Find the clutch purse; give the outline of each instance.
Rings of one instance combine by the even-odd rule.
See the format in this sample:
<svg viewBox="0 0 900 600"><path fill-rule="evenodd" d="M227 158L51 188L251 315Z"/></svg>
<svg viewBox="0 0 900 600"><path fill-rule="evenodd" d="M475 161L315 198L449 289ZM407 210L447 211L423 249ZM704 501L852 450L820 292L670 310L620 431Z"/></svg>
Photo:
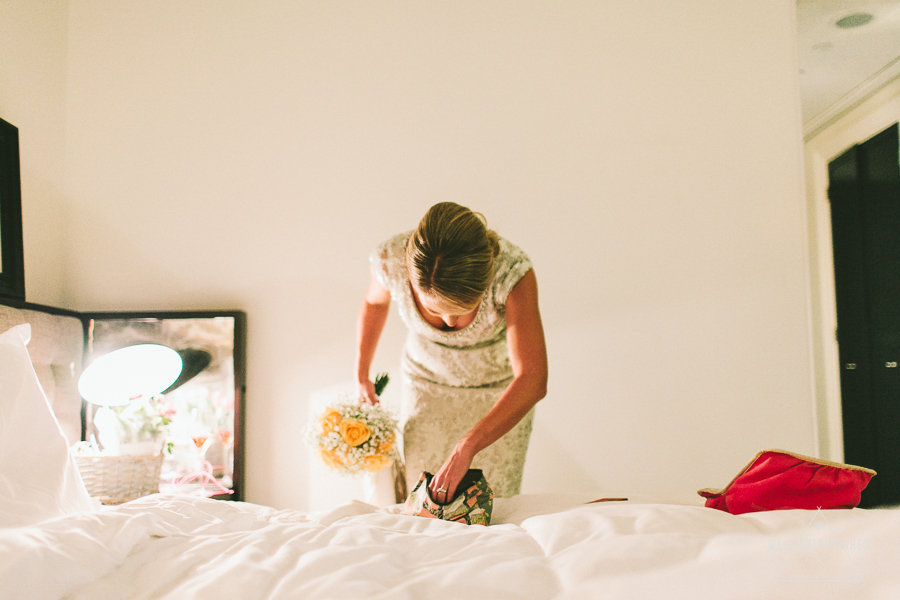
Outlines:
<svg viewBox="0 0 900 600"><path fill-rule="evenodd" d="M800 509L850 509L859 505L862 493L876 472L867 468L840 463L836 463L782 450L773 449L759 452L724 489L703 489L698 491L699 495L706 498L705 506L737 515L757 511Z"/></svg>
<svg viewBox="0 0 900 600"><path fill-rule="evenodd" d="M423 472L405 503L405 514L445 520L473 525L490 525L493 501L493 493L480 469L470 469L458 485L455 496L448 503L440 504L431 497L428 489L433 476L430 472Z"/></svg>

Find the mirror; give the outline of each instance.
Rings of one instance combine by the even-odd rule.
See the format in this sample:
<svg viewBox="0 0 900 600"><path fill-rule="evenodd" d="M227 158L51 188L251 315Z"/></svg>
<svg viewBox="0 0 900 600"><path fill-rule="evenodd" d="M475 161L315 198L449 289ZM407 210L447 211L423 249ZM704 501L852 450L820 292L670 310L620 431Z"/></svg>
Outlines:
<svg viewBox="0 0 900 600"><path fill-rule="evenodd" d="M0 298L9 298L17 300L25 300L24 269L24 258L22 224L18 129L0 118Z"/></svg>
<svg viewBox="0 0 900 600"><path fill-rule="evenodd" d="M141 344L159 344L175 350L183 360L181 376L152 402L152 409L141 407L153 413L155 432L162 415L166 420L159 442L165 455L160 477L160 493L184 493L233 500L243 500L243 434L246 314L238 311L129 313L95 313L83 315L87 324L85 368L113 351ZM86 404L86 439L92 436L105 446L139 442L117 433L118 439L110 439L114 428L104 425L112 418L119 419L128 407L107 408Z"/></svg>

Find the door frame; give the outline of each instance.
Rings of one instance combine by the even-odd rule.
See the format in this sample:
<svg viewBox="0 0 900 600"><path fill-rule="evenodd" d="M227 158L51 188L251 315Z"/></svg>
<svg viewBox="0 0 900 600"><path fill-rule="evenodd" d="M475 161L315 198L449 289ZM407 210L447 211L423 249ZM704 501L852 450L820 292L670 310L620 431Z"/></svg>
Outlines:
<svg viewBox="0 0 900 600"><path fill-rule="evenodd" d="M853 146L865 141L900 120L900 76L828 127L805 139L805 159L810 270L810 313L812 338L814 385L815 445L818 457L838 462L844 462L838 346L836 337L837 319L830 206L828 199L828 163Z"/></svg>

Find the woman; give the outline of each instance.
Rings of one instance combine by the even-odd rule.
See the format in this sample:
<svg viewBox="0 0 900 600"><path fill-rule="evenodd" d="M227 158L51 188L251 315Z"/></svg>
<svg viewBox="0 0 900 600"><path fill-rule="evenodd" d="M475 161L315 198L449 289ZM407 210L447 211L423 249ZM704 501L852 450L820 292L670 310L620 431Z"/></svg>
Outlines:
<svg viewBox="0 0 900 600"><path fill-rule="evenodd" d="M401 416L407 489L413 486L423 470L435 473L429 491L436 502L445 503L454 497L456 487L469 468L481 468L497 497L518 495L533 418L532 407L547 394L547 356L537 297L537 282L527 254L488 229L482 216L454 203L446 202L432 206L414 231L396 235L379 246L371 255L372 279L359 313L357 375L363 399L372 404L377 402L369 372L375 350L388 315L391 299L397 301L401 317L409 329L402 360Z"/></svg>

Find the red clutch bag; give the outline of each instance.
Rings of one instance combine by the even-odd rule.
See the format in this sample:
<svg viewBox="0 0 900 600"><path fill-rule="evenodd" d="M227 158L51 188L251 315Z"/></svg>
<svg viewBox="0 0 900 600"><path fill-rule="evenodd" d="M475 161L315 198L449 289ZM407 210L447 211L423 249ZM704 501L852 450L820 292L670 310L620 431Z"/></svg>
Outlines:
<svg viewBox="0 0 900 600"><path fill-rule="evenodd" d="M831 462L781 450L767 450L758 453L724 489L700 489L697 494L707 499L704 506L735 514L761 511L790 509L817 509L854 508L859 504L861 493L876 472L863 467Z"/></svg>

